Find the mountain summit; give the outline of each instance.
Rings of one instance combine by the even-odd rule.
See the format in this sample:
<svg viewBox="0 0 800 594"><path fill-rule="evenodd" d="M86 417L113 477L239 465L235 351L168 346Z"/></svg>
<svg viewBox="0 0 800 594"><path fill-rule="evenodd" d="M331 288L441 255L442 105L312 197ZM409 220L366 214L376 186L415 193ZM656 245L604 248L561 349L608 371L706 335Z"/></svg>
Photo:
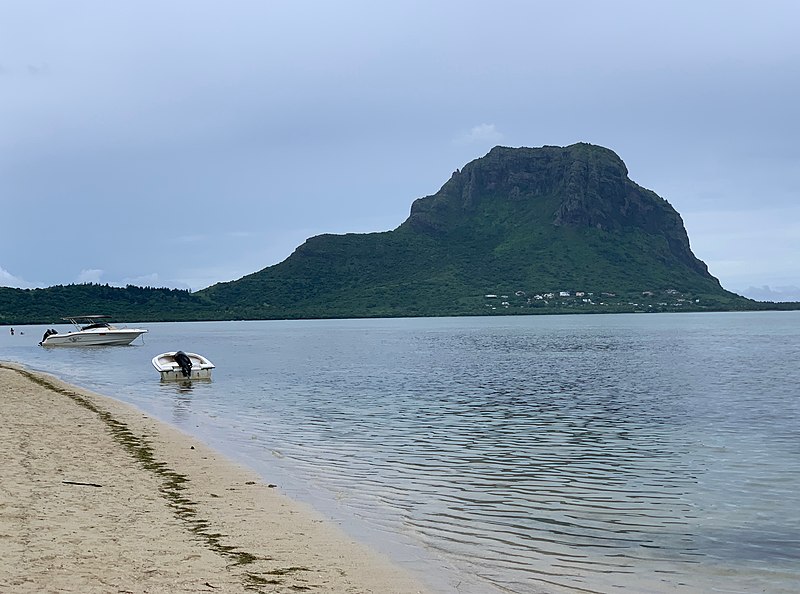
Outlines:
<svg viewBox="0 0 800 594"><path fill-rule="evenodd" d="M610 149L583 143L565 147L517 148L498 147L455 172L436 194L413 201L409 218L392 232L319 236L310 238L285 261L235 281L215 285L197 294L246 317L336 317L481 314L499 305L516 313L551 307L562 311L574 307L611 311L633 306L652 311L701 305L718 309L731 308L744 299L723 289L701 260L694 256L680 215L664 199L630 180L624 162Z"/></svg>
<svg viewBox="0 0 800 594"><path fill-rule="evenodd" d="M502 225L509 234L502 243L512 240L525 225L531 231L542 226L588 232L594 230L607 237L638 231L650 235L652 239L666 241L672 257L700 274L709 274L706 265L691 253L688 237L679 214L664 199L630 181L625 163L612 151L602 147L581 143L566 147L518 148L495 147L484 157L471 162L455 173L437 194L415 201L406 225L421 232L443 230L465 223L480 225L480 220ZM505 211L512 216L507 222L492 214Z"/></svg>

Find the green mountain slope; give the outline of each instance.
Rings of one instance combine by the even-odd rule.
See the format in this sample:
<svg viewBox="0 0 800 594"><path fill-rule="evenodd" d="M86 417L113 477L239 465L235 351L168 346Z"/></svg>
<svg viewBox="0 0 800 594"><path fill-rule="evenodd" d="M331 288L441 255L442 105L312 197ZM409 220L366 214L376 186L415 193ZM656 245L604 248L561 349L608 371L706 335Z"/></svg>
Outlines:
<svg viewBox="0 0 800 594"><path fill-rule="evenodd" d="M322 235L309 239L284 261L236 281L218 284L199 292L210 301L250 317L325 317L486 314L487 294L505 295L517 314L542 305L534 296L567 291L572 299L551 307L573 307L575 293L592 294L589 300L596 304L604 292L607 307L635 310L630 299L648 297L659 310L676 305L724 309L746 307L749 301L725 290L692 253L681 217L666 201L628 179L626 167L616 154L602 147L578 144L566 147L512 148L499 147L456 172L437 194L414 201L409 218L394 231L368 234Z"/></svg>

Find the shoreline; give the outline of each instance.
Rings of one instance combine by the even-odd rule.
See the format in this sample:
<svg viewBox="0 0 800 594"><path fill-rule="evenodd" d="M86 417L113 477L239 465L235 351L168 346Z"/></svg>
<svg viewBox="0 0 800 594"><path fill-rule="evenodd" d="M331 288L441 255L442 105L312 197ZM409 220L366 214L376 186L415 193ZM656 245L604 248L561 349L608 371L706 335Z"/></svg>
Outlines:
<svg viewBox="0 0 800 594"><path fill-rule="evenodd" d="M0 362L0 428L0 453L4 457L0 478L0 588L23 592L59 591L88 592L296 592L300 591L402 594L431 594L432 590L410 572L346 535L341 528L306 505L286 497L257 475L171 426L150 417L134 407L14 363Z"/></svg>

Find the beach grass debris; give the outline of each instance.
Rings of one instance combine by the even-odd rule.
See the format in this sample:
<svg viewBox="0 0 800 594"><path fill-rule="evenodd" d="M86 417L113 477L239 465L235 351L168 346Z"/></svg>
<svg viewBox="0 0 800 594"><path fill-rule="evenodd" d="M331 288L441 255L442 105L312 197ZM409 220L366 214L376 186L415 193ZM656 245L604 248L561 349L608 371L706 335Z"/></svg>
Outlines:
<svg viewBox="0 0 800 594"><path fill-rule="evenodd" d="M230 559L232 567L248 566L258 561L269 560L269 557L261 557L232 545L222 544L227 535L211 531L211 523L207 520L198 517L197 503L183 495L189 481L188 477L171 469L167 463L156 459L156 455L153 447L145 436L136 434L124 423L113 417L111 413L99 407L87 396L63 386L45 377L14 366L1 365L0 366L15 371L35 383L48 390L67 397L79 405L92 412L106 425L114 439L145 469L153 473L161 479L159 491L178 518L185 523L189 531L193 534L211 550ZM242 574L242 584L247 589L262 593L260 586L278 585L282 583L279 578L293 573L309 570L302 567L289 567L260 572L249 571ZM79 484L87 486L102 487L102 485L72 481L61 481L67 484ZM290 585L292 589L305 590L305 586ZM259 572L269 576L269 578L260 577ZM254 480L245 484L255 484Z"/></svg>
<svg viewBox="0 0 800 594"><path fill-rule="evenodd" d="M87 486L99 488L103 488L103 485L95 483L66 480L61 480L62 484L82 486Z"/></svg>

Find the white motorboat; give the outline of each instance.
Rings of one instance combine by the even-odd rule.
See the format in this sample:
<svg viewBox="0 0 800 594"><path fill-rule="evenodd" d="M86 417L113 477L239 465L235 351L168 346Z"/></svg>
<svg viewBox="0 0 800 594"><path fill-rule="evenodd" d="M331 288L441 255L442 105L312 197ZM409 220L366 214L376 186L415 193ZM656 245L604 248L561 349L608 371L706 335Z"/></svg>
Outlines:
<svg viewBox="0 0 800 594"><path fill-rule="evenodd" d="M71 323L75 327L74 331L62 333L52 329L46 331L40 344L42 346L96 346L119 345L129 345L137 338L148 331L144 329L131 328L114 326L107 321L111 317L104 315L69 316L62 319Z"/></svg>
<svg viewBox="0 0 800 594"><path fill-rule="evenodd" d="M203 356L195 353L179 351L166 352L153 357L152 362L153 366L160 374L162 380L179 380L202 379L211 379L211 374L215 366L210 360Z"/></svg>

